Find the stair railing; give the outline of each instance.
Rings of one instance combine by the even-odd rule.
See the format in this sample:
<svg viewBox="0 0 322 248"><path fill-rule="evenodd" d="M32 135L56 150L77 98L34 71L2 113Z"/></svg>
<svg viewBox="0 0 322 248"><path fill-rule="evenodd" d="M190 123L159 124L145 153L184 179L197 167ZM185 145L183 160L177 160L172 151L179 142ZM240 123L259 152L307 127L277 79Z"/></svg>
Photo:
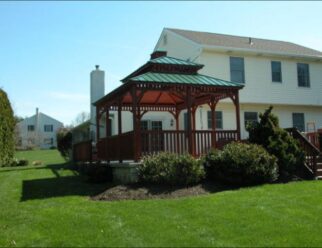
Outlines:
<svg viewBox="0 0 322 248"><path fill-rule="evenodd" d="M315 176L317 172L317 157L318 157L320 153L319 149L314 146L297 128L286 128L285 130L295 139L299 141L301 148L304 150L305 154L305 162L307 166L312 172Z"/></svg>

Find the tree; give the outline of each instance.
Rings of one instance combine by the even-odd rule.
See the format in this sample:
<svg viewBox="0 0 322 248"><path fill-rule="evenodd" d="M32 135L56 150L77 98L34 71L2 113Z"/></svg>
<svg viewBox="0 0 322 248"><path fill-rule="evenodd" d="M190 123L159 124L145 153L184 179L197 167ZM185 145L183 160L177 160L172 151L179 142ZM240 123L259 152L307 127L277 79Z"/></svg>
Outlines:
<svg viewBox="0 0 322 248"><path fill-rule="evenodd" d="M89 120L90 120L90 113L83 111L84 112L80 112L76 117L72 123L73 126L76 126L85 122Z"/></svg>
<svg viewBox="0 0 322 248"><path fill-rule="evenodd" d="M271 154L276 156L278 160L280 175L287 176L295 173L298 167L304 164L304 152L300 148L298 141L293 138L288 132L283 129L279 127L278 117L271 113L273 108L271 105L265 112L260 114L260 122L256 122L251 124L247 126L247 130L249 133L249 142L261 145Z"/></svg>
<svg viewBox="0 0 322 248"><path fill-rule="evenodd" d="M13 111L10 102L6 93L4 90L0 89L0 167L3 166L9 166L12 164L14 153L14 146L15 142L14 137L15 121Z"/></svg>
<svg viewBox="0 0 322 248"><path fill-rule="evenodd" d="M71 158L70 157L72 150L72 134L71 129L67 128L62 128L57 131L57 148L63 158L67 161Z"/></svg>

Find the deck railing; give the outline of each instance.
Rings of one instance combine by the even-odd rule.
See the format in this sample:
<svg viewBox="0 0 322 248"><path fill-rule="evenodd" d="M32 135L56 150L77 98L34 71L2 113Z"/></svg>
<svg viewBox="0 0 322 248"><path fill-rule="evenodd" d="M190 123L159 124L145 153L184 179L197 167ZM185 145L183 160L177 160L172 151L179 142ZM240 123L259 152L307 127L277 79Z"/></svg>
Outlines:
<svg viewBox="0 0 322 248"><path fill-rule="evenodd" d="M154 154L162 151L171 152L179 154L188 153L188 132L180 130L181 131L163 130L158 131L154 130L145 130L141 132L141 151L142 155ZM213 147L221 149L224 145L230 142L238 140L238 134L236 130L224 130L220 131L204 130L197 130L192 132L192 152L194 156L199 156L205 154Z"/></svg>
<svg viewBox="0 0 322 248"><path fill-rule="evenodd" d="M320 152L301 132L295 128L286 128L285 130L289 132L292 136L294 138L299 141L301 148L304 150L305 154L305 161L307 166L312 170L313 174L316 174L317 170L317 157L320 153Z"/></svg>
<svg viewBox="0 0 322 248"><path fill-rule="evenodd" d="M134 157L134 135L133 131L129 131L131 132L127 132L120 135L116 135L103 138L100 139L97 143L97 148L98 152L97 155L99 159L110 161L113 160L132 160Z"/></svg>
<svg viewBox="0 0 322 248"><path fill-rule="evenodd" d="M110 161L119 160L133 160L135 156L135 149L139 150L139 157L151 154L155 154L161 152L168 152L180 154L189 153L189 132L182 130L177 131L175 130L141 130L140 143L136 143L134 132L132 131L118 135L111 136L99 139L97 143L97 159ZM220 149L227 143L238 140L238 132L235 130L219 130L215 131L209 130L199 130L191 132L192 136L192 155L198 157L208 152L213 146Z"/></svg>
<svg viewBox="0 0 322 248"><path fill-rule="evenodd" d="M93 155L92 146L92 141L90 140L86 141L84 141L73 145L73 161L77 162L82 161L92 161L92 153Z"/></svg>

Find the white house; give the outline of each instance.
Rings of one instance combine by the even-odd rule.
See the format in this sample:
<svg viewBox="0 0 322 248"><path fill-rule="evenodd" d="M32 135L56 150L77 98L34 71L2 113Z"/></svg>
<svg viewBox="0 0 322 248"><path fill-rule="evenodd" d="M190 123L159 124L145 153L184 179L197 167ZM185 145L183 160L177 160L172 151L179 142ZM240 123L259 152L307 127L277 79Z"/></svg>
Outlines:
<svg viewBox="0 0 322 248"><path fill-rule="evenodd" d="M154 50L160 50L167 51L167 56L173 57L205 65L200 71L200 73L222 79L246 84L240 94L241 137L246 139L247 135L244 122L258 119L259 112L263 112L269 105L273 105L273 111L279 118L281 127L296 127L302 131L310 131L322 127L322 53L318 51L289 42L219 34L166 28L162 32ZM234 108L232 102L228 100L222 100L217 106L217 127L224 129L235 129ZM197 113L197 129L209 129L208 121L210 108L204 104ZM150 118L157 118L152 113ZM161 121L165 116L158 116Z"/></svg>
<svg viewBox="0 0 322 248"><path fill-rule="evenodd" d="M57 142L56 137L57 130L63 127L63 123L51 117L40 112L37 107L35 115L25 119L17 124L18 134L19 134L19 138L18 142L20 147L24 148L31 147L39 147L43 149L47 149L54 146L57 146Z"/></svg>
<svg viewBox="0 0 322 248"><path fill-rule="evenodd" d="M311 131L322 127L322 53L318 51L289 42L219 34L165 28L162 32L153 51L166 51L168 56L205 65L199 72L220 79L246 84L240 92L240 104L241 138L247 138L248 134L245 128L245 122L259 119L259 114L271 105L274 107L273 111L279 118L281 127L296 127L302 131ZM216 107L216 129L231 130L236 129L235 107L230 100L221 100ZM141 126L146 129L176 130L172 114L164 112L148 112L142 117ZM96 70L91 72L91 104L104 96L104 71L100 70L97 65ZM207 130L211 128L211 120L210 109L208 105L201 105L196 112L196 130ZM132 113L128 111L122 111L122 132L133 131L132 120ZM118 134L117 112L110 111L111 135ZM179 129L186 129L186 111L181 111L179 118ZM101 137L105 137L105 114L100 119L100 131ZM91 107L91 123L95 125L95 113ZM95 128L91 128L91 136L95 141Z"/></svg>

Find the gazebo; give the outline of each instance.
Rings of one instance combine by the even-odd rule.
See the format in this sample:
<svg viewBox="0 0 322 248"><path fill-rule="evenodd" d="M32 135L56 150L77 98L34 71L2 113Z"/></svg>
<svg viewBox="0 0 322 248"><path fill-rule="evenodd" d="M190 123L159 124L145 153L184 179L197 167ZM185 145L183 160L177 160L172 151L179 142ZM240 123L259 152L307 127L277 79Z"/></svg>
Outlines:
<svg viewBox="0 0 322 248"><path fill-rule="evenodd" d="M220 148L229 142L239 140L240 136L239 90L243 88L243 84L231 82L200 74L198 72L203 65L166 56L166 52L156 51L151 55L151 59L145 64L122 80L123 84L99 100L95 102L97 123L97 141L96 146L98 159L108 161L119 161L128 160L139 161L144 155L156 153L163 151L173 152L178 154L189 153L196 157L206 153L212 148ZM236 112L236 130L216 130L215 112L217 103L224 98L230 98L234 104ZM141 126L141 118L149 111L165 111L174 116L176 130L144 130ZM211 130L196 130L196 124L195 115L197 107L204 104L209 104L211 111L212 126ZM133 115L133 130L128 132L122 132L122 111L130 111ZM108 119L110 111L117 111L118 131L117 135L110 135L110 123ZM187 110L187 130L179 130L179 115L182 110ZM99 121L105 113L106 119L106 137L100 137Z"/></svg>

